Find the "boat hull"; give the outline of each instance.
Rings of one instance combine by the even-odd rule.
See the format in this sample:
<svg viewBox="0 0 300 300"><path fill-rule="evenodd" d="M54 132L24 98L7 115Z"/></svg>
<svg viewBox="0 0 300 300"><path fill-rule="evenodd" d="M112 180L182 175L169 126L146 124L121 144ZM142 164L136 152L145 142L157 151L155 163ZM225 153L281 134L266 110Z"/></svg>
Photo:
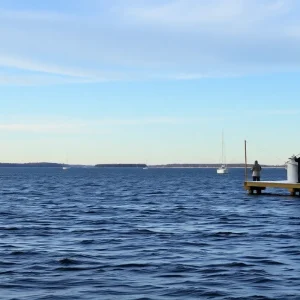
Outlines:
<svg viewBox="0 0 300 300"><path fill-rule="evenodd" d="M221 169L217 169L217 174L228 174L228 169L227 168L223 168Z"/></svg>

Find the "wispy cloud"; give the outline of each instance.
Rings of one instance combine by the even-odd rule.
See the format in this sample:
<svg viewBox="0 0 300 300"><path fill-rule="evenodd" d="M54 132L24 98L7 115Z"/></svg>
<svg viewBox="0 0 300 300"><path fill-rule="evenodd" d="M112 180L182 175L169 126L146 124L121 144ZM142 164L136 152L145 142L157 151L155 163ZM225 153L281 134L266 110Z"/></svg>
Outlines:
<svg viewBox="0 0 300 300"><path fill-rule="evenodd" d="M72 131L75 127L68 125L70 124L28 124L16 123L14 124L0 124L0 130L5 131L32 132L61 132L62 129L65 130L69 131L71 129Z"/></svg>
<svg viewBox="0 0 300 300"><path fill-rule="evenodd" d="M212 31L216 29L221 29L225 31L235 32L241 30L245 30L246 26L250 25L259 26L263 23L279 17L287 15L293 8L296 4L295 0L267 0L263 1L253 0L204 0L200 1L196 0L174 0L170 1L162 2L153 5L153 2L148 2L134 5L122 8L125 12L125 16L132 22L138 22L158 27L164 26L171 27L182 30L205 31ZM236 24L240 26L235 28ZM202 26L210 26L204 28Z"/></svg>
<svg viewBox="0 0 300 300"><path fill-rule="evenodd" d="M273 109L275 110L270 110L262 111L259 113L266 115L280 115L284 116L293 115L298 115L300 114L300 110L298 109L280 109L282 110L278 109Z"/></svg>
<svg viewBox="0 0 300 300"><path fill-rule="evenodd" d="M0 55L0 68L4 67L14 71L9 74L0 71L0 84L19 84L23 85L42 84L69 83L89 83L94 82L115 81L123 79L124 75L120 74L121 73L107 71L102 73L101 70L81 69L74 67L69 67L65 65L57 65L31 60L14 57ZM23 71L27 71L26 75Z"/></svg>
<svg viewBox="0 0 300 300"><path fill-rule="evenodd" d="M212 23L216 22L219 23L232 20L235 17L241 15L243 8L242 2L233 0L222 1L216 0L205 1L191 0L179 0L175 1L169 1L166 3L162 2L162 4L154 5L149 1L146 6L141 5L139 6L130 7L125 11L128 17L144 22L155 24L157 25L162 24L174 26L193 25L207 22Z"/></svg>
<svg viewBox="0 0 300 300"><path fill-rule="evenodd" d="M60 22L75 21L76 19L74 16L57 12L52 12L44 10L33 11L31 7L31 9L15 10L0 9L0 16L2 19L13 20L35 21L50 22Z"/></svg>
<svg viewBox="0 0 300 300"><path fill-rule="evenodd" d="M14 74L16 75L9 74L5 74L0 72L0 85L5 86L21 86L52 85L67 84L84 83L101 82L109 80L106 78L102 80L82 78L71 77L67 77L58 75L51 76L44 74L34 75L30 73L26 74Z"/></svg>
<svg viewBox="0 0 300 300"><path fill-rule="evenodd" d="M72 69L68 69L67 67L59 65L53 65L45 63L29 60L25 58L19 58L7 56L0 56L0 66L8 67L31 71L44 73L61 75L73 77L80 77L84 78L90 76L92 75L88 73L81 70Z"/></svg>
<svg viewBox="0 0 300 300"><path fill-rule="evenodd" d="M164 79L191 80L212 77L241 76L251 74L300 70L300 60L298 54L300 50L300 21L299 12L300 4L294 0L179 0L149 1L131 0L130 3L119 0L111 1L82 1L75 2L86 9L84 13L65 8L61 13L59 9L49 11L45 10L23 9L0 9L0 36L1 40L0 59L0 69L5 76L0 76L0 84L34 84L81 83L123 80L160 80ZM22 70L11 75L6 69Z"/></svg>
<svg viewBox="0 0 300 300"><path fill-rule="evenodd" d="M224 110L223 112L225 115L230 114L236 114L241 118L249 117L253 118L253 116L269 116L273 119L273 116L282 116L282 117L294 115L298 115L300 114L300 110L298 109L279 109L281 108L275 109L267 109L269 110L258 108L260 109L242 110L237 111L235 110Z"/></svg>
<svg viewBox="0 0 300 300"><path fill-rule="evenodd" d="M78 134L83 133L87 134L92 133L110 133L114 130L117 130L121 127L136 128L136 126L148 126L163 125L172 126L188 124L199 124L204 122L221 121L225 119L224 117L214 116L193 117L189 118L188 117L184 118L168 116L163 116L123 118L105 118L92 120L70 119L62 117L57 118L44 116L44 120L41 118L34 118L31 122L29 116L20 121L15 121L21 118L21 116L12 116L4 122L0 123L0 132L39 133L50 134L54 133L57 134Z"/></svg>
<svg viewBox="0 0 300 300"><path fill-rule="evenodd" d="M221 117L210 116L196 117L198 118L192 117L188 118L188 117L183 118L177 117L162 116L160 117L152 117L130 118L121 118L117 119L113 118L107 118L100 120L95 121L94 124L103 125L113 125L111 126L120 125L157 125L155 124L164 125L174 125L191 124L195 124L208 121L218 120L222 120L225 118Z"/></svg>

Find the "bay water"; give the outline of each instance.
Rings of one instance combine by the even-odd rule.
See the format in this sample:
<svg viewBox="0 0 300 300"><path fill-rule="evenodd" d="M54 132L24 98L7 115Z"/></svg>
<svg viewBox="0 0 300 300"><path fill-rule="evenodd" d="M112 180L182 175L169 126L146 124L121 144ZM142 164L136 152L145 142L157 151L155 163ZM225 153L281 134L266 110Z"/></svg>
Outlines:
<svg viewBox="0 0 300 300"><path fill-rule="evenodd" d="M244 169L230 169L229 175L219 175L212 168L186 169L150 168L146 170L139 168L71 168L65 171L59 168L0 168L0 299L48 299L228 299L300 299L300 197L291 197L285 190L267 190L263 195L248 195L243 188ZM286 170L269 168L262 171L262 180L285 180Z"/></svg>

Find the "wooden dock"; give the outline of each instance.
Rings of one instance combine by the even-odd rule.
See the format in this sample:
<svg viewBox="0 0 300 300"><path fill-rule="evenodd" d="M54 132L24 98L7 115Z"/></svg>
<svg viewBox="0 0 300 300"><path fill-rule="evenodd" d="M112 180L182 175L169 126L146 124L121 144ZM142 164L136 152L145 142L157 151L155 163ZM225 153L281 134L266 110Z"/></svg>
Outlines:
<svg viewBox="0 0 300 300"><path fill-rule="evenodd" d="M261 194L261 191L266 189L267 188L274 188L287 189L290 193L293 197L294 196L298 193L300 197L300 183L291 183L287 181L245 181L244 183L244 187L248 192L250 194L254 194L252 193L256 192L256 194Z"/></svg>

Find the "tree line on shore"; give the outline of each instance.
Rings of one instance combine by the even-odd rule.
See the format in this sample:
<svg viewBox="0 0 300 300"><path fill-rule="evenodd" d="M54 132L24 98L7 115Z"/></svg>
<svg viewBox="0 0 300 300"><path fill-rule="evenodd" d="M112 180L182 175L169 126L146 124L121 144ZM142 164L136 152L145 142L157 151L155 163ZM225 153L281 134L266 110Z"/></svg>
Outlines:
<svg viewBox="0 0 300 300"><path fill-rule="evenodd" d="M134 163L128 164L118 163L116 164L95 164L94 167L103 168L115 167L116 168L120 167L125 168L143 168L147 167L156 168L216 168L220 166L220 164L182 164L175 163L173 164L159 164L155 165L139 164L132 164ZM40 162L34 163L0 163L0 167L57 167L70 166L65 164L59 163ZM246 164L242 163L238 163L234 164L227 164L227 168L244 168ZM264 168L284 168L284 165L260 165ZM87 167L86 165L82 165L78 164L79 165L71 165L71 166L82 167ZM252 166L251 164L248 164L248 168ZM90 168L94 166L89 166Z"/></svg>

